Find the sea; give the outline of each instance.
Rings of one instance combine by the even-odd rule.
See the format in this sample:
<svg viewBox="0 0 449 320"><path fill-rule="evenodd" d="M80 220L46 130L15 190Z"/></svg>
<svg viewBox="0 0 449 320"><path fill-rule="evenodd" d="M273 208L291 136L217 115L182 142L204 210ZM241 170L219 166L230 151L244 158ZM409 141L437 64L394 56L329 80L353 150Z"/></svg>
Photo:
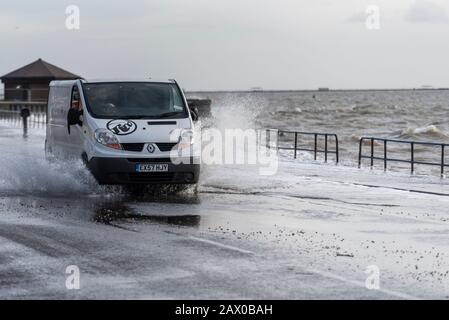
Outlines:
<svg viewBox="0 0 449 320"><path fill-rule="evenodd" d="M360 137L370 137L419 142L449 143L449 90L443 90L358 90L356 91L290 91L220 92L192 92L187 96L198 98L210 98L212 102L212 116L215 122L224 125L247 128L270 128L284 130L317 133L329 133L338 135L340 165L358 165ZM414 161L441 164L441 146L431 146L415 144L413 157ZM411 161L411 144L387 142L387 158ZM440 167L414 164L414 173L435 174L440 172ZM402 170L411 169L411 163L395 161L388 161L388 168L392 170ZM297 144L305 148L313 146L314 136L300 136ZM382 158L384 154L384 145L382 141L374 141L374 156ZM371 140L362 143L362 155L370 156ZM293 135L280 136L280 143L293 146ZM374 167L383 167L383 160L374 160ZM310 153L302 152L302 159L310 159ZM449 163L449 148L444 156L445 163ZM370 159L363 159L362 165L370 165ZM335 144L330 140L328 149L335 149ZM318 144L324 148L322 137ZM319 153L319 160L324 155Z"/></svg>

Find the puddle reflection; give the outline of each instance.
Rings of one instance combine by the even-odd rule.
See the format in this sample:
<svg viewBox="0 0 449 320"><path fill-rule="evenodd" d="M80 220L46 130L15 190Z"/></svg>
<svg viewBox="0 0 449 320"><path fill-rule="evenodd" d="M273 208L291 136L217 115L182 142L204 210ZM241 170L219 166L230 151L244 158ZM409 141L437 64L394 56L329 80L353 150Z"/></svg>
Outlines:
<svg viewBox="0 0 449 320"><path fill-rule="evenodd" d="M106 202L97 205L94 210L94 221L106 224L111 224L112 222L119 221L133 222L146 221L163 224L178 226L195 227L199 227L201 220L201 215L191 215L187 214L179 215L164 215L158 214L154 215L148 214L140 214L134 209L122 203L114 202Z"/></svg>
<svg viewBox="0 0 449 320"><path fill-rule="evenodd" d="M199 227L201 219L201 215L189 214L201 202L196 192L184 192L174 193L160 189L137 196L131 193L119 192L115 189L109 189L107 193L94 195L74 194L49 195L44 193L35 192L31 194L0 194L1 203L7 208L15 209L19 207L19 211L47 214L53 214L60 217L67 215L73 218L98 222L111 225L114 221L139 222L145 221L176 226Z"/></svg>

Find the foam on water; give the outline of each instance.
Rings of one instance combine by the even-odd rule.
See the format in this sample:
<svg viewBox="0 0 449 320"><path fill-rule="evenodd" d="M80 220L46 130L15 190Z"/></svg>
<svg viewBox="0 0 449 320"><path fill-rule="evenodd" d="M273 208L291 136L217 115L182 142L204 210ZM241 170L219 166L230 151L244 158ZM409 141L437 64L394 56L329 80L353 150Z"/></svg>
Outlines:
<svg viewBox="0 0 449 320"><path fill-rule="evenodd" d="M437 126L433 125L429 125L427 126L415 128L409 127L401 131L400 135L401 137L414 138L420 137L425 138L423 137L438 138L449 138L449 136L440 130Z"/></svg>

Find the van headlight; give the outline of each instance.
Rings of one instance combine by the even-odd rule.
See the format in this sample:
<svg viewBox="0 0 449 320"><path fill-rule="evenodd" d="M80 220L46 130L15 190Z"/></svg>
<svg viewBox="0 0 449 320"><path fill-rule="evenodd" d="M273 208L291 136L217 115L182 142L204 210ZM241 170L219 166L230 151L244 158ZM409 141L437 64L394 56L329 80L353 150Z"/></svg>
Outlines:
<svg viewBox="0 0 449 320"><path fill-rule="evenodd" d="M185 149L189 148L193 145L194 141L194 134L192 130L188 129L183 129L180 134L178 145L178 148L181 149Z"/></svg>
<svg viewBox="0 0 449 320"><path fill-rule="evenodd" d="M95 140L99 143L105 146L115 149L122 150L122 147L116 135L106 129L97 129L95 132Z"/></svg>

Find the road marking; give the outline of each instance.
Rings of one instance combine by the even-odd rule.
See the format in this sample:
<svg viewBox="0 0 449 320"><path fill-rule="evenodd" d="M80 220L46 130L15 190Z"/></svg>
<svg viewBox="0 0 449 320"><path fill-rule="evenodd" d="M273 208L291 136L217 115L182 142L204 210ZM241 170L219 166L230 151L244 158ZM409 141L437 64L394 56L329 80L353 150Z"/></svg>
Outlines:
<svg viewBox="0 0 449 320"><path fill-rule="evenodd" d="M187 237L192 240L193 240L209 244L235 251L242 253L249 254L254 254L254 252L243 249L236 247L228 245L223 244L219 242L216 242L214 241L201 238L199 238L192 236Z"/></svg>
<svg viewBox="0 0 449 320"><path fill-rule="evenodd" d="M325 277L340 281L360 287L365 288L365 283L361 281L353 280L334 274L330 272L319 270L315 270L307 269L306 272L319 275ZM228 249L247 254L254 254L254 252L242 249L232 246L226 245L222 243L202 238L198 238L193 236L188 236L189 239L209 244ZM385 289L381 288L377 290L371 290L386 294L397 298L409 300L421 300L420 298L404 293L398 292L393 290Z"/></svg>
<svg viewBox="0 0 449 320"><path fill-rule="evenodd" d="M340 281L360 287L365 288L365 283L361 281L353 280L325 271L319 270L313 269L315 270L308 269L307 272L329 278ZM247 254L254 254L254 252L227 245L217 242L210 240L199 238L192 236L188 236L189 239L209 244L228 249ZM381 288L377 290L371 290L386 294L397 298L411 300L420 300L420 298L404 293L398 292L393 290L385 289Z"/></svg>
<svg viewBox="0 0 449 320"><path fill-rule="evenodd" d="M365 288L365 283L361 281L354 280L348 279L344 277L325 271L317 270L310 270L309 268L308 272L314 273L319 275L351 284ZM385 289L379 288L381 289L374 290L370 290L368 291L379 292L398 298L409 300L421 300L423 299L404 293L398 292L393 290Z"/></svg>

